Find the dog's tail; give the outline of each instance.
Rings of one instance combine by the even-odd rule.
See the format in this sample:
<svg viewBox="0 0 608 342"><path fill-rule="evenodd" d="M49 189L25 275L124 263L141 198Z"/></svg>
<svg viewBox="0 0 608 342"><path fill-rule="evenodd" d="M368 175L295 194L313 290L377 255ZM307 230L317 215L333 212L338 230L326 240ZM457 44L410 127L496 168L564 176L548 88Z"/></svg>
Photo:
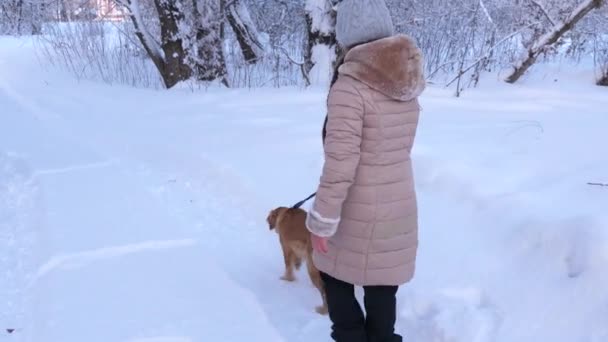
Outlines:
<svg viewBox="0 0 608 342"><path fill-rule="evenodd" d="M297 203L293 206L292 205L292 209L298 209L305 203L309 200L316 196L316 192L315 192L305 199Z"/></svg>

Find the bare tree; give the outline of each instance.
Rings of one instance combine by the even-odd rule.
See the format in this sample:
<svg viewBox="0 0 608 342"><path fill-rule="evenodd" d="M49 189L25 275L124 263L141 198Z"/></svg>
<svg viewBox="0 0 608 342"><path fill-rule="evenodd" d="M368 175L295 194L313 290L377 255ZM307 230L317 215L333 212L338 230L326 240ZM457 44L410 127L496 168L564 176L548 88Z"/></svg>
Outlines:
<svg viewBox="0 0 608 342"><path fill-rule="evenodd" d="M195 77L199 80L206 81L220 80L227 85L225 77L227 73L223 51L221 36L221 27L223 18L219 0L153 0L160 29L160 35L159 39L153 36L148 26L148 22L141 14L141 4L139 0L127 0L125 4L129 11L129 16L136 30L136 35L140 42L158 70L166 87L171 88L180 82Z"/></svg>
<svg viewBox="0 0 608 342"><path fill-rule="evenodd" d="M63 21L71 21L72 19L72 5L71 1L67 0L60 0L59 3L59 11L60 19Z"/></svg>
<svg viewBox="0 0 608 342"><path fill-rule="evenodd" d="M223 49L222 33L223 17L223 4L218 0L192 0L192 26L194 30L193 38L189 32L184 33L188 39L187 50L189 51L188 62L195 72L196 78L201 81L209 81L220 80L224 85L229 86L228 82L226 78L227 70Z"/></svg>
<svg viewBox="0 0 608 342"><path fill-rule="evenodd" d="M597 85L602 86L608 86L608 65L607 65L603 67L603 72L602 70L603 76L598 80Z"/></svg>
<svg viewBox="0 0 608 342"><path fill-rule="evenodd" d="M569 31L583 18L594 9L602 6L604 0L584 0L579 6L574 9L564 22L558 23L548 32L538 38L528 50L525 57L515 65L514 69L510 75L506 78L506 82L511 83L517 82L524 74L536 61L541 54L551 45L558 41L563 35Z"/></svg>
<svg viewBox="0 0 608 342"><path fill-rule="evenodd" d="M597 53L597 58L600 59L596 62L599 64L599 69L600 75L597 81L597 85L602 86L608 86L608 44L604 43L606 44L602 50L601 52Z"/></svg>
<svg viewBox="0 0 608 342"><path fill-rule="evenodd" d="M594 39L594 55L595 63L599 70L599 76L597 81L597 85L602 86L608 86L608 38L604 32L608 32L608 8L605 8L603 12L598 15L598 18L601 18L601 22L596 22L594 26L597 31L593 33Z"/></svg>
<svg viewBox="0 0 608 342"><path fill-rule="evenodd" d="M176 1L160 0L154 0L154 4L160 25L160 39L155 39L146 25L139 0L126 0L125 6L129 11L129 16L135 28L135 33L148 55L155 65L159 72L166 87L171 88L181 81L189 79L191 75L191 70L186 63L186 52L184 49L183 42L179 31L180 23L184 20L184 16Z"/></svg>
<svg viewBox="0 0 608 342"><path fill-rule="evenodd" d="M41 0L2 0L0 3L0 34L22 35L25 34L39 34L42 29L42 24L45 14L45 3Z"/></svg>

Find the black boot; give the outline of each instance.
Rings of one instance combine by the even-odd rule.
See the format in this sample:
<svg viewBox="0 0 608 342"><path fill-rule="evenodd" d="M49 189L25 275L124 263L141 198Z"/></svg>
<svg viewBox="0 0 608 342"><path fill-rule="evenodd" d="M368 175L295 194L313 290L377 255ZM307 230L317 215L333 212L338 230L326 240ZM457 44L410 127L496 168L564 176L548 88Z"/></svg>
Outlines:
<svg viewBox="0 0 608 342"><path fill-rule="evenodd" d="M331 337L337 342L368 342L363 312L355 296L353 285L336 279L328 275L321 272L321 275L324 282L328 305L330 318L332 322L332 332Z"/></svg>
<svg viewBox="0 0 608 342"><path fill-rule="evenodd" d="M364 300L366 312L366 322L367 342L402 342L402 337L394 332L394 328L396 320L396 295L398 288L397 286L364 286L365 294Z"/></svg>

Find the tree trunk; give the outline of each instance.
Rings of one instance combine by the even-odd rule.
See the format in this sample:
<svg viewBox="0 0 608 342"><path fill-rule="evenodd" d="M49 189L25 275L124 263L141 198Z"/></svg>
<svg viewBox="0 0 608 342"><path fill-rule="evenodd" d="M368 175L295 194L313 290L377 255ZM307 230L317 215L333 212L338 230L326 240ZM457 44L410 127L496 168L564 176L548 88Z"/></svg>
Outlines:
<svg viewBox="0 0 608 342"><path fill-rule="evenodd" d="M195 71L197 79L201 81L212 81L220 79L224 85L228 86L226 64L223 49L223 42L221 35L223 19L221 2L217 0L204 0L200 10L197 4L198 0L193 0L193 6L195 22L195 51L190 51L191 54L196 54L193 59L195 66Z"/></svg>
<svg viewBox="0 0 608 342"><path fill-rule="evenodd" d="M336 47L337 45L335 32L336 12L333 10L332 1L328 0L307 0L305 9L306 14L307 32L308 36L307 38L304 59L304 67L305 79L309 81L307 85L315 84L316 85L329 83L333 67L336 57ZM319 6L320 2L324 6Z"/></svg>
<svg viewBox="0 0 608 342"><path fill-rule="evenodd" d="M608 86L608 62L607 64L603 70L603 74L601 78L598 80L597 85L602 86Z"/></svg>
<svg viewBox="0 0 608 342"><path fill-rule="evenodd" d="M232 29L236 35L236 37L246 62L250 63L254 63L262 57L265 49L259 39L259 33L254 23L251 18L247 6L240 0L229 0L225 10L226 17Z"/></svg>
<svg viewBox="0 0 608 342"><path fill-rule="evenodd" d="M603 4L604 0L586 0L575 9L573 11L563 23L559 23L556 25L548 32L537 39L528 50L524 59L515 65L513 72L506 78L506 82L511 83L516 83L536 61L540 55L544 52L546 48L559 40L563 35L569 31L583 18L594 9L599 7Z"/></svg>
<svg viewBox="0 0 608 342"><path fill-rule="evenodd" d="M16 33L20 35L22 32L24 18L23 17L23 10L24 4L23 0L17 0L15 13L17 13L17 18Z"/></svg>
<svg viewBox="0 0 608 342"><path fill-rule="evenodd" d="M71 2L68 0L61 0L60 5L60 17L61 21L68 22L70 22L72 13Z"/></svg>
<svg viewBox="0 0 608 342"><path fill-rule="evenodd" d="M129 0L127 4L130 13L129 16L134 26L136 35L146 52L153 62L160 74L164 84L167 89L171 88L181 81L189 79L191 75L191 70L185 62L185 52L182 45L182 41L178 34L178 24L182 17L179 10L177 9L175 1L169 0L153 0L157 11L160 24L161 37L160 43L155 40L145 26L141 14L138 0Z"/></svg>
<svg viewBox="0 0 608 342"><path fill-rule="evenodd" d="M221 31L223 22L219 0L153 0L160 24L160 42L151 35L144 25L144 20L140 12L138 0L130 0L127 4L130 12L130 17L135 27L136 35L159 72L166 87L170 88L181 82L194 77L202 81L212 81L220 78L224 84L228 84L226 78L227 70L222 47Z"/></svg>
<svg viewBox="0 0 608 342"><path fill-rule="evenodd" d="M44 20L43 16L45 15L46 5L44 1L39 3L30 3L30 14L29 12L31 23L31 34L38 35L42 33L42 24Z"/></svg>
<svg viewBox="0 0 608 342"><path fill-rule="evenodd" d="M160 71L167 88L171 88L181 81L189 80L193 72L186 62L186 52L183 45L183 38L180 31L180 25L184 20L183 5L181 1L169 0L155 0L154 3L159 16L161 39L161 48L164 53L164 68Z"/></svg>
<svg viewBox="0 0 608 342"><path fill-rule="evenodd" d="M134 26L136 34L146 52L153 62L160 74L164 84L167 89L171 88L181 81L189 79L192 73L190 68L185 62L185 51L182 44L182 40L179 34L179 21L183 19L183 15L177 6L176 1L170 0L154 0L154 4L157 11L160 24L161 39L159 43L153 38L145 26L144 21L141 15L138 0L130 0L127 4L130 13L129 16Z"/></svg>

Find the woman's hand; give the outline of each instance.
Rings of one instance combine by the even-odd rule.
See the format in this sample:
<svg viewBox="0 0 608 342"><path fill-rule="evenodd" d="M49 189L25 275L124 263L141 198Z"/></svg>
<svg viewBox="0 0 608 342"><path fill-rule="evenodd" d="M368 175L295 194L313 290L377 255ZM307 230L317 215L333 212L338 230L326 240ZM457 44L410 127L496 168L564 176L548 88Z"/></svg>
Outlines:
<svg viewBox="0 0 608 342"><path fill-rule="evenodd" d="M321 253L326 254L328 251L328 239L323 237L318 236L314 234L311 234L312 245L314 250Z"/></svg>

